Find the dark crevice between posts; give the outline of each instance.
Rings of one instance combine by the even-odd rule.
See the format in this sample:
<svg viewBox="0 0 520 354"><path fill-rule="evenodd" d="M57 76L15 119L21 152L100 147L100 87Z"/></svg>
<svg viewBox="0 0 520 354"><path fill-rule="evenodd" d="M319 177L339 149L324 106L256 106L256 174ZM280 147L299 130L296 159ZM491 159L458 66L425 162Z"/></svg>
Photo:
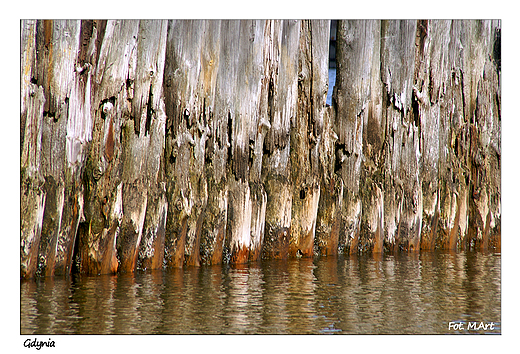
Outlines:
<svg viewBox="0 0 520 354"><path fill-rule="evenodd" d="M498 121L501 122L501 106L499 93L498 90L495 94L494 98L495 102L494 103L497 108L498 112ZM499 86L500 88L500 83Z"/></svg>
<svg viewBox="0 0 520 354"><path fill-rule="evenodd" d="M145 128L145 136L150 134L149 133L152 117L155 112L153 108L152 109L153 99L153 90L152 83L150 83L149 94L147 105L146 115Z"/></svg>
<svg viewBox="0 0 520 354"><path fill-rule="evenodd" d="M318 134L314 123L316 117L314 117L314 109L315 105L313 87L314 89L314 64L313 49L312 51L313 45L313 37L312 26L310 21L308 21L309 32L310 50L310 70L309 105L309 110L307 114L308 121L307 128L308 132L312 138L310 142L311 146L315 145L315 138ZM312 160L310 154L311 152L309 148L309 164Z"/></svg>
<svg viewBox="0 0 520 354"><path fill-rule="evenodd" d="M413 121L415 125L418 129L418 136L421 137L421 120L419 106L419 100L414 91L412 94L412 113ZM422 153L422 140L423 139L419 138L419 149Z"/></svg>
<svg viewBox="0 0 520 354"><path fill-rule="evenodd" d="M424 48L425 40L428 34L428 20L418 20L417 23L417 36L419 39L419 54L422 56L424 52Z"/></svg>
<svg viewBox="0 0 520 354"><path fill-rule="evenodd" d="M97 34L95 44L96 48L95 53L96 58L92 61L96 64L97 67L98 63L99 57L101 51L102 43L104 39L107 21L108 20L95 20L93 24L97 31Z"/></svg>
<svg viewBox="0 0 520 354"><path fill-rule="evenodd" d="M251 170L253 164L254 156L254 152L255 142L253 139L249 139L248 150L248 169Z"/></svg>
<svg viewBox="0 0 520 354"><path fill-rule="evenodd" d="M90 41L93 34L94 26L94 20L81 20L80 39L80 47L77 60L77 65L82 66L88 61L87 54Z"/></svg>
<svg viewBox="0 0 520 354"><path fill-rule="evenodd" d="M328 73L327 77L328 81L327 87L328 86L326 99L325 103L325 107L330 107L333 103L334 97L333 93L336 85L336 79L330 86L332 72L335 72L336 68L336 56L337 34L337 28L338 20L331 20L329 30L329 41L328 64L327 68Z"/></svg>
<svg viewBox="0 0 520 354"><path fill-rule="evenodd" d="M77 231L73 248L73 253L71 258L72 262L70 273L73 274L79 274L82 272L81 265L81 255L80 251L81 243L81 239L88 231L88 223L86 222L79 223Z"/></svg>
<svg viewBox="0 0 520 354"><path fill-rule="evenodd" d="M493 52L493 62L495 63L497 70L497 72L501 73L501 29L496 27L494 35ZM499 78L498 83L498 87L500 87L500 75L497 77Z"/></svg>
<svg viewBox="0 0 520 354"><path fill-rule="evenodd" d="M464 89L464 74L462 69L459 69L460 77L460 86L462 98L463 112L463 119L464 123L467 123L467 110L469 105L466 104L466 99ZM472 122L472 120L470 117L470 122Z"/></svg>
<svg viewBox="0 0 520 354"><path fill-rule="evenodd" d="M232 162L232 131L233 123L231 113L232 112L228 112L227 127L227 143L228 147L227 152L227 162L228 166L231 166Z"/></svg>
<svg viewBox="0 0 520 354"><path fill-rule="evenodd" d="M192 124L191 125L190 112L188 108L185 108L183 112L183 116L185 123L186 127L188 130L190 129Z"/></svg>
<svg viewBox="0 0 520 354"><path fill-rule="evenodd" d="M275 109L275 105L276 87L275 87L273 75L276 75L273 72L269 78L267 97L267 114L268 120L272 128L274 119ZM267 135L264 139L263 154L265 156L269 156L274 152L277 141L272 138L268 138L268 136L274 137L274 130L269 129Z"/></svg>

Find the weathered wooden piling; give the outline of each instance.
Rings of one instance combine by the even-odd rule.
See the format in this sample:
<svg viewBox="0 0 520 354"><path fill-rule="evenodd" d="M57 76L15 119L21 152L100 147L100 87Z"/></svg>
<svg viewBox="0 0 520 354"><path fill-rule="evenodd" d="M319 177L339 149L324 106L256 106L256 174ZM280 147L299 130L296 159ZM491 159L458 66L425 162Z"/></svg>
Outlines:
<svg viewBox="0 0 520 354"><path fill-rule="evenodd" d="M86 273L131 272L138 268L183 267L226 262L245 263L263 259L347 253L500 247L501 200L500 187L501 158L500 21L452 20L389 21L355 20L337 21L336 82L331 107L325 104L328 86L330 20L22 20L21 29L20 197L21 201L20 262L22 277L71 273L72 269Z"/></svg>

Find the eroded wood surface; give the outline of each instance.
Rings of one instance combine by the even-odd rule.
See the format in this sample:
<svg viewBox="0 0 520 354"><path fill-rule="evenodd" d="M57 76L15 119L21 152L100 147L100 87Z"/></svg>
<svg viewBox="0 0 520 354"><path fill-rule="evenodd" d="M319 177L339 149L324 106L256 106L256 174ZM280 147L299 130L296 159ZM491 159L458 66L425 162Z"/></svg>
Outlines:
<svg viewBox="0 0 520 354"><path fill-rule="evenodd" d="M231 262L243 263L266 258L307 257L320 254L474 248L500 248L500 163L501 157L500 22L467 20L403 21L353 20L337 22L337 79L331 107L325 104L328 86L329 20L135 20L83 21L23 20L21 24L21 128L20 135L21 177L21 276L65 274L75 271L92 274Z"/></svg>

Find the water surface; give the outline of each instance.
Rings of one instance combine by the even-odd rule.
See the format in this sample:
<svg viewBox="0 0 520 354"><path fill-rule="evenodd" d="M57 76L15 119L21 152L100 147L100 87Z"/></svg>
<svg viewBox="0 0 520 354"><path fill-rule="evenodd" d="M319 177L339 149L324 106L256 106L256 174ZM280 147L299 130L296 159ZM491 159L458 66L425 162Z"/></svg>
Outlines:
<svg viewBox="0 0 520 354"><path fill-rule="evenodd" d="M134 274L56 277L21 282L21 334L334 334L383 334L500 333L501 309L501 258L499 253L481 253L475 252L455 253L434 252L426 253L371 256L344 256L282 261L268 261L246 266L209 266L153 271L138 271ZM473 322L488 324L493 322L493 330L467 330L468 324ZM458 331L449 328L449 322L463 323L463 329Z"/></svg>

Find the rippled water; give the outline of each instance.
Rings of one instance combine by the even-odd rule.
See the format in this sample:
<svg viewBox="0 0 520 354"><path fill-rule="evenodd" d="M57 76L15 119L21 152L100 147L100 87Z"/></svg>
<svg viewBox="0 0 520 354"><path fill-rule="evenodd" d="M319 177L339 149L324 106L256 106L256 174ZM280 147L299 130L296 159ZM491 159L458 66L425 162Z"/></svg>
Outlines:
<svg viewBox="0 0 520 354"><path fill-rule="evenodd" d="M324 333L361 334L500 333L501 309L501 258L499 253L434 253L344 257L328 257L282 261L264 261L258 264L240 267L218 266L195 267L161 271L139 271L133 274L57 277L21 282L21 334L259 334L317 334ZM473 322L488 324L493 321L493 330L467 330L468 324ZM459 331L448 328L450 323L463 323L463 329Z"/></svg>

